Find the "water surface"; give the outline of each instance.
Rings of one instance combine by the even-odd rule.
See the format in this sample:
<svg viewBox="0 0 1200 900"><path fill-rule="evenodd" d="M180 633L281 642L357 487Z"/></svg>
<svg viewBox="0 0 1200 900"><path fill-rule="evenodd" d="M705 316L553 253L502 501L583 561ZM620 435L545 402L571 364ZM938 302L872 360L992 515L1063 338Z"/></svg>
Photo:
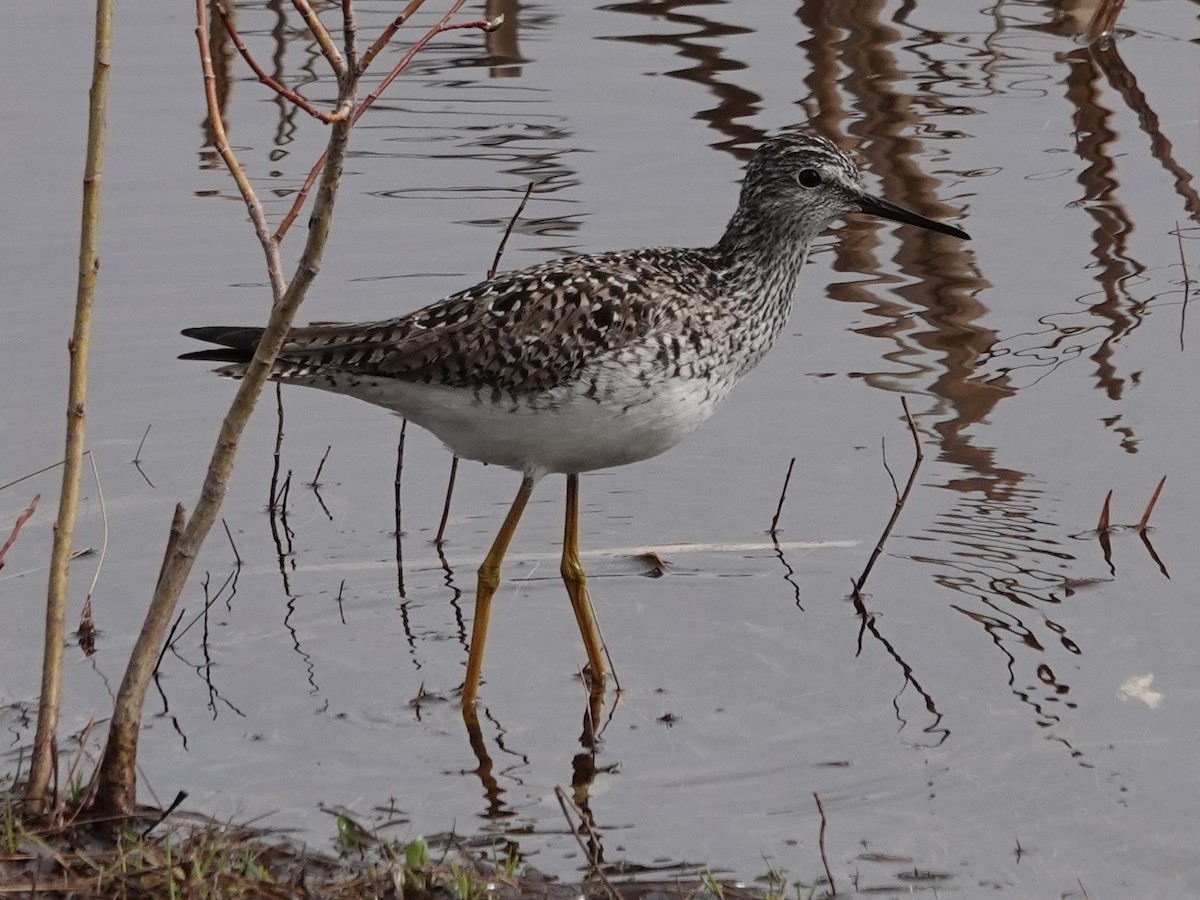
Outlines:
<svg viewBox="0 0 1200 900"><path fill-rule="evenodd" d="M221 528L214 532L182 601L184 634L164 659L142 746L143 796L168 800L181 788L198 809L300 829L322 847L334 833L327 808L343 808L401 838L442 831L515 844L541 870L573 877L586 862L565 824L553 788L568 787L593 818L605 860L662 869L699 862L748 881L772 867L808 884L821 876L815 791L826 807L828 856L839 888L1061 895L1187 897L1200 891L1193 752L1200 713L1194 662L1197 504L1196 317L1187 318L1180 242L1196 277L1195 103L1178 78L1198 64L1194 8L1145 0L1127 5L1116 45L1090 52L1056 3L1006 3L984 10L929 0L918 4L560 4L508 8L516 30L492 39L457 31L433 42L356 130L331 247L302 319L367 319L404 313L481 278L528 181L537 185L502 262L512 268L566 252L714 241L733 207L742 164L763 133L806 121L859 154L872 191L970 230L972 242L856 219L824 238L803 274L790 327L772 353L697 436L657 460L583 478L583 540L594 600L623 688L607 697L599 746L578 740L588 704L576 673L584 658L558 576L562 482L544 481L522 522L496 603L482 694L483 734L472 744L451 697L463 674L476 568L518 484L514 473L462 464L442 560L433 547L451 457L426 433L407 432L402 483L403 570L397 570L392 493L400 420L342 398L285 389L282 473L293 472L286 529L266 516L277 417L269 395L248 431L224 513L241 565ZM177 359L185 325L262 321L268 304L261 259L232 183L206 147L192 22L182 7L133 1L118 8L88 424L108 515L108 552L95 593L98 653L70 649L64 732L106 713L149 596L174 502L192 504L231 385ZM2 243L0 485L60 457L92 19L77 3L6 9L0 51L9 66L44 74L5 99L8 238ZM43 502L0 571L0 718L13 751L29 742L56 477L46 474L0 492L0 531L41 491ZM229 130L273 216L282 215L320 148L323 126L281 103L231 58ZM315 52L279 3L239 5L239 26L257 55L318 101L331 95ZM926 452L914 489L857 606L847 598L885 524L914 457L899 398L908 398ZM1136 523L1161 476L1168 480L1146 536L1120 531L1104 546L1091 531L1110 488L1115 522ZM100 496L88 485L78 543L101 546ZM776 549L765 535L791 458L796 458ZM359 7L363 34L373 35L395 10L379 3ZM96 565L91 556L72 569L76 611ZM640 550L653 548L668 564L656 578ZM306 487L328 447L319 493Z"/></svg>

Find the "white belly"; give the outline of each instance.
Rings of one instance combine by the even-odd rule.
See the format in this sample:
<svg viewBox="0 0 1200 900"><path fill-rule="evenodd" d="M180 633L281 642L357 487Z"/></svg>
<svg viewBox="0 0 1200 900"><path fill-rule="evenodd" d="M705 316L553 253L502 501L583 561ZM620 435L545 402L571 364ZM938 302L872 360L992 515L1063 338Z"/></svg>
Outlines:
<svg viewBox="0 0 1200 900"><path fill-rule="evenodd" d="M350 395L392 410L433 433L457 456L531 473L576 473L624 465L659 455L690 434L707 419L732 388L733 383L685 377L657 380L650 385L630 377L626 368L607 367L598 377L604 389L594 392L599 400L585 395L592 379L517 399L505 394L497 399L485 393L439 385L330 373L299 379L295 382Z"/></svg>

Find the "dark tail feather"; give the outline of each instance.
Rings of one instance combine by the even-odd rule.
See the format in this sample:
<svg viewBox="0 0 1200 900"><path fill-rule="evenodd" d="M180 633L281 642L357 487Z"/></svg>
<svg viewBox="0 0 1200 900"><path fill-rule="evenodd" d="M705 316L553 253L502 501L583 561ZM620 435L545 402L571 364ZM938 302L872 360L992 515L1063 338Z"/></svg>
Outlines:
<svg viewBox="0 0 1200 900"><path fill-rule="evenodd" d="M220 346L184 354L178 357L183 360L194 360L237 363L245 363L250 361L264 329L257 327L208 326L184 329L181 333L185 336Z"/></svg>

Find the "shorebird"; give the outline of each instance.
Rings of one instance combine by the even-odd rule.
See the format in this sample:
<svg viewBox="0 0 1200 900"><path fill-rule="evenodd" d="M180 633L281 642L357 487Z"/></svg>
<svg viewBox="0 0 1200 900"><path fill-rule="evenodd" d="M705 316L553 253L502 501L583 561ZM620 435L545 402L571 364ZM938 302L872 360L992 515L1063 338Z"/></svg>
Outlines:
<svg viewBox="0 0 1200 900"><path fill-rule="evenodd" d="M633 463L663 454L702 424L775 343L789 315L795 283L813 240L837 218L858 211L965 240L967 233L868 194L853 160L829 140L809 133L791 132L765 140L749 163L736 209L718 243L702 248L655 247L561 258L500 275L411 313L383 321L298 327L290 332L274 366L272 378L356 397L399 414L432 432L457 456L516 470L522 474L520 488L478 572L476 603L461 703L468 713L476 702L491 605L505 554L534 487L546 474L566 475L566 506L561 572L583 641L593 682L602 685L606 672L578 550L579 474ZM182 334L220 346L181 357L227 363L217 372L233 378L243 374L263 331L259 327L187 328Z"/></svg>

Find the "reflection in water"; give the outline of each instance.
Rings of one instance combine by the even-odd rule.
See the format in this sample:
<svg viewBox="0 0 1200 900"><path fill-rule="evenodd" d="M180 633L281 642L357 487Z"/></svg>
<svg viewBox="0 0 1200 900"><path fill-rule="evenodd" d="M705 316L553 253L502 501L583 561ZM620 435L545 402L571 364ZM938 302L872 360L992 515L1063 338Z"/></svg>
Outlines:
<svg viewBox="0 0 1200 900"><path fill-rule="evenodd" d="M1068 68L1066 97L1074 109L1075 152L1087 164L1077 177L1084 192L1077 205L1094 221L1093 246L1098 292L1075 298L1079 311L1052 313L1040 319L1045 329L1013 336L996 345L991 352L992 371L1007 381L1019 370L1031 370L1026 383L1035 383L1065 363L1085 357L1093 362L1096 385L1112 400L1120 400L1129 386L1136 386L1136 371L1122 376L1115 353L1123 340L1138 328L1153 309L1154 298L1137 299L1132 292L1142 281L1146 266L1131 256L1127 242L1136 224L1118 197L1117 157L1124 155L1117 147L1120 136L1113 125L1114 111L1103 102L1102 77L1137 117L1140 129L1150 138L1150 153L1167 171L1186 211L1194 218L1200 216L1200 197L1193 185L1193 175L1175 161L1171 144L1161 131L1158 118L1114 45L1080 48L1061 58ZM1137 453L1138 439L1117 415L1107 421L1128 453Z"/></svg>
<svg viewBox="0 0 1200 900"><path fill-rule="evenodd" d="M597 866L604 861L602 838L591 808L591 790L597 776L615 771L618 764L597 765L597 756L601 743L597 724L601 719L605 693L602 687L588 688L588 695L583 714L583 726L579 741L581 751L572 757L570 782L571 786L570 803L582 820L578 838L586 843L586 850L591 866ZM515 759L511 766L498 770L489 751L477 706L462 710L470 748L477 762L476 768L470 772L480 780L486 805L483 816L491 822L502 825L519 815L503 798L507 791L501 782L509 781L518 786L524 784L517 773L530 767L530 759L527 755L508 748L505 743L505 730L487 707L482 708L483 717L495 730L494 743L500 752ZM514 838L510 848L510 854L519 851ZM518 830L509 825L504 832L509 835ZM609 718L618 700L615 696Z"/></svg>
<svg viewBox="0 0 1200 900"><path fill-rule="evenodd" d="M485 46L489 56L489 74L494 78L519 78L523 71L519 63L523 62L519 47L519 0L487 0L484 18L492 22L501 15L505 18L502 27L484 34Z"/></svg>
<svg viewBox="0 0 1200 900"><path fill-rule="evenodd" d="M690 67L663 72L667 76L700 85L716 98L717 106L695 111L694 118L707 122L726 139L713 145L725 149L759 142L763 136L759 129L737 122L759 113L761 96L749 90L720 80L720 74L746 69L745 62L728 58L722 39L748 33L749 29L739 24L717 21L710 15L717 11L710 7L708 17L691 12L680 12L680 8L695 6L694 0L642 0L600 7L605 10L642 16L655 21L681 26L688 30L671 34L653 33L636 35L624 34L613 36L611 40L672 48L677 55L693 63ZM726 12L736 16L736 7L729 7ZM736 154L742 159L748 159L749 153Z"/></svg>

